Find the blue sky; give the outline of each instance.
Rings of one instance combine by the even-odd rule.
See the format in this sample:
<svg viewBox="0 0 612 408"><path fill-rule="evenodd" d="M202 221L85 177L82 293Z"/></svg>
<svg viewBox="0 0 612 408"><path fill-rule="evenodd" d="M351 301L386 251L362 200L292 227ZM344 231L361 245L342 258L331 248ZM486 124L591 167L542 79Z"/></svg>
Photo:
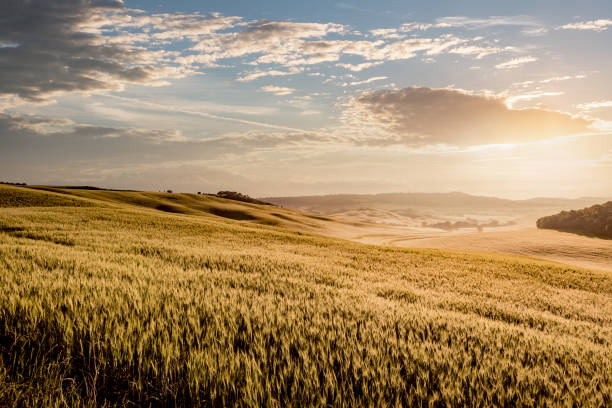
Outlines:
<svg viewBox="0 0 612 408"><path fill-rule="evenodd" d="M508 197L609 195L612 172L612 59L608 53L612 37L612 4L608 1L425 2L383 1L310 2L252 1L118 1L34 0L28 3L10 0L0 12L0 178L47 184L90 184L107 187L186 191L238 190L257 196L352 192L369 193L392 191L459 191Z"/></svg>

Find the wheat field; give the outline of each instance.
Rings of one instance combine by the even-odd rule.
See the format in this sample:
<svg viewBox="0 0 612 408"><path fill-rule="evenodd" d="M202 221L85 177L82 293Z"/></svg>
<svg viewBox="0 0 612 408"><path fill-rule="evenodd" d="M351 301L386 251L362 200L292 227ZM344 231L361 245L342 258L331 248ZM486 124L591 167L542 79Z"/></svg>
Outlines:
<svg viewBox="0 0 612 408"><path fill-rule="evenodd" d="M107 406L260 406L283 407L324 406L430 406L584 406L603 407L612 405L612 277L609 273L512 256L366 245L312 234L323 220L275 207L235 203L220 199L194 195L28 188L0 186L0 405L20 407Z"/></svg>

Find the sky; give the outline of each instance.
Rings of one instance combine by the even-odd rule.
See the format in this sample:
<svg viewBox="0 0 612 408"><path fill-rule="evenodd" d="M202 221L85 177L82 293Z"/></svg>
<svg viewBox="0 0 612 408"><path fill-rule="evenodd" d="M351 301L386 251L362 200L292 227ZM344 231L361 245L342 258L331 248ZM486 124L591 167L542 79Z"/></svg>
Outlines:
<svg viewBox="0 0 612 408"><path fill-rule="evenodd" d="M463 192L517 199L546 196L611 196L612 184L612 1L399 1L235 1L3 0L0 6L0 181L183 192L233 190L259 197L345 193L416 192Z"/></svg>

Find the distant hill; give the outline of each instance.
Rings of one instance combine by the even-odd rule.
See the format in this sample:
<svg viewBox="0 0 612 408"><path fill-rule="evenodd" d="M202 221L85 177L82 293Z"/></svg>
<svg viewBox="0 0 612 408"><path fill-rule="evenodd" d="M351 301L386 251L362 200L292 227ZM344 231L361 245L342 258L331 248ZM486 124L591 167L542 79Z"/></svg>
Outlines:
<svg viewBox="0 0 612 408"><path fill-rule="evenodd" d="M378 206L388 208L410 207L417 208L427 207L432 208L464 207L473 208L508 208L508 209L558 206L562 207L583 203L590 205L602 201L602 198L588 197L574 199L560 198L536 198L524 200L512 200L486 196L480 196L457 192L448 193L394 193L372 194L342 194L311 196L281 197L272 197L260 198L260 200L292 208L310 208L324 211L343 210L350 208L357 208L361 206Z"/></svg>
<svg viewBox="0 0 612 408"><path fill-rule="evenodd" d="M552 229L562 231L579 233L608 238L612 238L612 200L607 203L593 206L579 210L563 211L554 215L543 217L537 220L537 227L543 229Z"/></svg>
<svg viewBox="0 0 612 408"><path fill-rule="evenodd" d="M497 222L498 227L513 223L516 227L533 226L537 218L560 211L585 207L608 200L604 198L587 197L574 199L560 198L537 198L522 200L511 200L494 197L480 196L457 192L448 193L396 193L374 194L346 194L292 197L268 197L259 199L280 206L304 211L359 221L419 227L425 225L463 225L476 219L481 227Z"/></svg>

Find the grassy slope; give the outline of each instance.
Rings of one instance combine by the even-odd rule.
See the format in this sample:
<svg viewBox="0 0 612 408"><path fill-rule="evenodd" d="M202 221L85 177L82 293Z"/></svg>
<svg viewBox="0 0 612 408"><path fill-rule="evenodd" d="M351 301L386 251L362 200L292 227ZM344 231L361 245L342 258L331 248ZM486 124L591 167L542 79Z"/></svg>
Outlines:
<svg viewBox="0 0 612 408"><path fill-rule="evenodd" d="M376 247L302 233L285 226L262 225L259 220L235 221L192 210L185 214L156 211L132 198L102 197L104 201L94 201L94 192L79 191L90 207L20 207L0 208L0 405L41 406L125 404L150 405L241 405L245 406L366 405L501 406L565 405L604 406L612 403L612 275L511 256L478 256L467 253ZM267 219L280 209L254 206L252 211ZM238 205L221 200L214 203L221 207ZM0 186L0 201L9 194ZM294 213L300 222L309 219Z"/></svg>
<svg viewBox="0 0 612 408"><path fill-rule="evenodd" d="M327 221L325 217L305 215L297 211L273 206L259 205L223 199L207 195L186 194L107 190L81 189L41 186L34 186L30 189L38 191L59 194L68 199L76 199L80 198L89 201L93 200L99 204L126 204L153 209L169 213L205 216L213 215L236 220L249 221L260 224L314 230L321 229L322 225L321 221Z"/></svg>

